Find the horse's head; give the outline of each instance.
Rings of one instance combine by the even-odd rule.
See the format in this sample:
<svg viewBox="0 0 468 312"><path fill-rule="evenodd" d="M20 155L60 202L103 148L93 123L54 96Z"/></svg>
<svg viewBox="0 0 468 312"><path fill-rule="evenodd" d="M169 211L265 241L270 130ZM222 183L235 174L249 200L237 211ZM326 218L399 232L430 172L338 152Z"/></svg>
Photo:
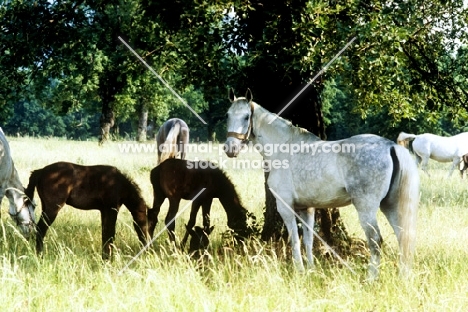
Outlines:
<svg viewBox="0 0 468 312"><path fill-rule="evenodd" d="M232 104L227 113L227 139L225 143L224 150L229 158L236 157L249 138L252 133L252 121L254 108L252 100L252 94L249 88L247 91L245 97L236 98L232 89L229 91L229 98Z"/></svg>
<svg viewBox="0 0 468 312"><path fill-rule="evenodd" d="M409 146L409 140L397 140L397 144L406 148L410 147Z"/></svg>
<svg viewBox="0 0 468 312"><path fill-rule="evenodd" d="M29 197L25 195L24 191L14 187L6 188L6 195L10 202L9 214L19 227L22 234L27 240L31 234L35 229L35 204Z"/></svg>
<svg viewBox="0 0 468 312"><path fill-rule="evenodd" d="M189 228L186 224L186 228L191 237L189 247L189 252L191 253L199 250L203 250L207 248L209 244L209 236L215 227L213 226L209 228L204 228L197 226L196 225L193 229Z"/></svg>

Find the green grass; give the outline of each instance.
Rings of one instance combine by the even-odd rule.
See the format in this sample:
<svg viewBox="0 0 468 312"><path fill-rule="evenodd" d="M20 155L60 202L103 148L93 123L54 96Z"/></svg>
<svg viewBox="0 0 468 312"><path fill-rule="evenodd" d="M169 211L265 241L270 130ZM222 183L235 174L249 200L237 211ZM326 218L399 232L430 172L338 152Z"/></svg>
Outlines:
<svg viewBox="0 0 468 312"><path fill-rule="evenodd" d="M348 311L441 311L463 311L468 304L468 211L466 205L467 181L463 181L455 174L448 180L446 176L450 165L430 162L431 178L421 172L421 203L419 208L416 255L412 277L405 281L398 276L396 240L386 220L379 214L384 243L380 280L372 284L364 283L367 255L350 257L346 260L357 274L352 273L337 261L318 256L316 269L302 274L296 273L291 263L289 247L281 242L273 245L253 239L235 248L221 235L227 230L225 214L218 201L213 202L212 221L216 228L211 236L212 246L208 254L198 261L171 247L165 234L156 239L152 250L143 254L125 270L120 272L140 249L129 212L123 206L117 222L116 255L112 262L105 263L101 261L100 217L98 211L82 211L67 206L60 213L45 240L45 253L41 259L34 254L34 241L24 241L7 213L7 200L3 200L0 224L0 306L3 311L43 311L60 310L83 311ZM156 155L151 153L125 154L119 152L118 143L110 143L99 149L96 142L74 142L55 139L9 138L14 160L22 181L26 186L30 171L60 160L89 165L96 164L108 164L116 166L129 175L139 184L148 205L153 201L149 173L156 163ZM263 175L261 170L244 170L226 169L227 174L231 177L246 207L261 219L264 204ZM353 237L364 238L353 207L346 207L341 210L347 230ZM224 155L214 151L209 155L190 153L187 158L220 160ZM177 222L176 230L179 236L183 235L183 223L188 220L188 209ZM258 154L252 155L242 154L242 158L261 159ZM165 203L159 219L163 221L167 207ZM163 228L159 222L156 232ZM188 203L182 201L181 208ZM40 215L40 204L36 212Z"/></svg>

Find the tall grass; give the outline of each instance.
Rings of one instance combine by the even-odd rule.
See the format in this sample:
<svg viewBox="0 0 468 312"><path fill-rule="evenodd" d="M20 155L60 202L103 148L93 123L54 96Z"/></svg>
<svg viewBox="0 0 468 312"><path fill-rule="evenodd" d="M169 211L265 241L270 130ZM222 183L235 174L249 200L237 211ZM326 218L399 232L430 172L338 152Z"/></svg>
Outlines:
<svg viewBox="0 0 468 312"><path fill-rule="evenodd" d="M380 279L371 285L364 282L368 255L355 255L346 260L357 274L354 274L336 260L318 256L316 268L303 274L296 273L291 263L289 247L283 243L269 244L255 238L235 247L222 235L227 229L224 211L216 199L213 204L212 219L215 229L211 237L211 249L200 259L194 259L169 245L166 233L157 238L152 249L144 253L126 269L122 270L141 248L133 229L131 216L123 206L117 221L116 253L112 262L101 262L100 214L96 211L82 211L66 206L59 214L46 237L44 256L36 257L33 241L24 240L7 214L7 200L3 201L0 225L0 306L3 311L40 311L61 310L84 311L222 311L331 311L342 310L349 311L416 310L420 311L463 310L468 304L468 255L466 249L468 241L468 214L465 195L468 181L463 181L455 174L449 179L445 178L450 164L430 163L431 178L421 172L421 203L419 209L416 254L412 277L407 280L399 278L396 240L386 220L379 213L379 222L385 240ZM96 164L108 164L116 166L133 178L141 188L145 199L151 206L152 196L149 173L156 163L156 155L152 153L121 153L117 142L98 147L96 142L75 142L56 139L9 138L14 160L22 181L26 186L30 171L60 160L89 165ZM231 177L245 206L261 220L264 206L263 175L260 169L250 170L232 169L228 160L227 174ZM348 233L359 238L364 238L354 208L346 207L341 210ZM225 155L215 150L210 155L191 153L187 157L217 160ZM176 232L181 236L189 216L187 210L177 222ZM258 154L242 154L243 158L260 159ZM159 220L164 220L167 204L163 208ZM160 221L155 232L163 229ZM40 203L36 212L40 215ZM182 201L181 208L188 203Z"/></svg>

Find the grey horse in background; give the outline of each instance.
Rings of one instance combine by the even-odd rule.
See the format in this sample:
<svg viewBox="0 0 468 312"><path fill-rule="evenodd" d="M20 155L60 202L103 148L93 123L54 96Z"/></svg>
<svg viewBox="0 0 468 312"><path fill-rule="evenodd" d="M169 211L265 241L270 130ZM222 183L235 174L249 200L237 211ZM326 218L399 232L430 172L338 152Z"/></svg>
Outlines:
<svg viewBox="0 0 468 312"><path fill-rule="evenodd" d="M186 146L189 141L189 128L186 123L182 119L176 118L172 118L163 123L156 136L156 140L158 148L158 164L169 158L176 158L180 152L180 159L185 159L186 151Z"/></svg>

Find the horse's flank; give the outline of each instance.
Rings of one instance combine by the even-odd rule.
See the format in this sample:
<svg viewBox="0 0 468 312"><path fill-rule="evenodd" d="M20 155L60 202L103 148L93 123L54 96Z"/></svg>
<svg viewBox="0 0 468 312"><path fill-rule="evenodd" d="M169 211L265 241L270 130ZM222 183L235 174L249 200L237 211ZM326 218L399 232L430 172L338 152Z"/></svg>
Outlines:
<svg viewBox="0 0 468 312"><path fill-rule="evenodd" d="M147 237L147 205L142 197L139 187L128 177L112 166L101 165L93 166L85 166L64 162L58 162L32 172L25 192L31 199L36 188L41 200L42 208L42 214L37 226L38 234L36 240L36 251L41 254L43 247L43 239L49 227L54 221L61 208L66 204L82 210L98 209L101 214L103 254L104 260L111 256L111 247L115 234L115 225L119 209L123 203L131 213L134 220L134 227L141 242L145 245Z"/></svg>

